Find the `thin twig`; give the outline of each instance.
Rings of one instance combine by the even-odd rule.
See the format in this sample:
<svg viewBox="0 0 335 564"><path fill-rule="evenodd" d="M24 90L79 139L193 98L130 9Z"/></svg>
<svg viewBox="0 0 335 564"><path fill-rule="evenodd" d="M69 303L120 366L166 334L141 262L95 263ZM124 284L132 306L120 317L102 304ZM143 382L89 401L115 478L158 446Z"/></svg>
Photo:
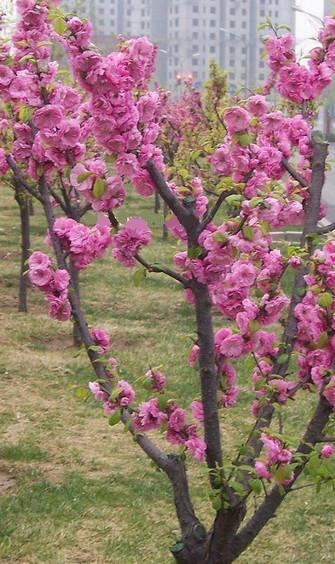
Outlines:
<svg viewBox="0 0 335 564"><path fill-rule="evenodd" d="M148 272L159 273L163 273L181 283L185 288L189 287L189 283L183 276L176 272L166 267L159 267L159 266L148 263L144 258L137 254L136 254L134 258L148 270Z"/></svg>
<svg viewBox="0 0 335 564"><path fill-rule="evenodd" d="M282 158L281 163L282 165L292 177L293 178L302 186L306 188L310 188L310 185L306 179L297 171L295 169L285 158Z"/></svg>
<svg viewBox="0 0 335 564"><path fill-rule="evenodd" d="M22 185L31 195L42 203L42 199L41 197L35 189L28 184L22 177L19 170L14 161L11 155L8 155L6 158L8 164L12 171L15 178L17 182L21 183Z"/></svg>

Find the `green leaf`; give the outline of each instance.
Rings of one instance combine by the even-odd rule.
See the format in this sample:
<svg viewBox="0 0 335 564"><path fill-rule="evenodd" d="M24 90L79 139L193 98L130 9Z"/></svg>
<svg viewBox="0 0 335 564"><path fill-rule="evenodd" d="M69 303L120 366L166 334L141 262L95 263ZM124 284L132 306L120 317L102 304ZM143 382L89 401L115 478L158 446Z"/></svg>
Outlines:
<svg viewBox="0 0 335 564"><path fill-rule="evenodd" d="M219 511L222 507L222 499L220 495L216 495L218 496L213 497L211 501L213 509L216 511Z"/></svg>
<svg viewBox="0 0 335 564"><path fill-rule="evenodd" d="M77 177L77 182L80 183L84 182L85 180L91 176L92 176L93 173L89 171L82 173Z"/></svg>
<svg viewBox="0 0 335 564"><path fill-rule="evenodd" d="M242 229L243 237L249 241L253 241L254 237L254 231L252 227L248 226Z"/></svg>
<svg viewBox="0 0 335 564"><path fill-rule="evenodd" d="M22 105L19 111L19 117L20 121L24 122L28 122L31 120L32 114L32 108L26 105Z"/></svg>
<svg viewBox="0 0 335 564"><path fill-rule="evenodd" d="M243 199L242 195L234 194L233 194L229 196L228 195L225 201L231 206L239 206Z"/></svg>
<svg viewBox="0 0 335 564"><path fill-rule="evenodd" d="M277 358L277 363L280 365L285 364L289 359L289 355L286 353L281 353Z"/></svg>
<svg viewBox="0 0 335 564"><path fill-rule="evenodd" d="M241 483L234 480L230 480L232 481L229 481L229 485L239 496L243 496L245 494L245 490L242 484Z"/></svg>
<svg viewBox="0 0 335 564"><path fill-rule="evenodd" d="M180 552L185 549L185 544L183 542L179 542L175 544L170 548L170 551L174 554L176 554Z"/></svg>
<svg viewBox="0 0 335 564"><path fill-rule="evenodd" d="M137 287L139 287L147 275L147 271L145 267L142 266L140 267L134 271L133 277L134 285Z"/></svg>
<svg viewBox="0 0 335 564"><path fill-rule="evenodd" d="M262 203L263 199L260 197L253 197L249 202L249 208L253 209L254 208L258 206L258 205Z"/></svg>
<svg viewBox="0 0 335 564"><path fill-rule="evenodd" d="M252 142L253 138L250 134L246 133L241 133L243 134L238 134L236 135L238 143L241 145L239 146L245 147L249 145Z"/></svg>
<svg viewBox="0 0 335 564"><path fill-rule="evenodd" d="M328 292L324 292L319 296L318 303L320 306L326 309L327 308L332 304L333 300L333 296Z"/></svg>
<svg viewBox="0 0 335 564"><path fill-rule="evenodd" d="M222 232L218 231L212 235L212 237L216 242L221 243L226 243L228 240L228 238L226 234Z"/></svg>
<svg viewBox="0 0 335 564"><path fill-rule="evenodd" d="M75 389L75 396L78 400L85 401L90 397L90 391L85 387L79 387Z"/></svg>
<svg viewBox="0 0 335 564"><path fill-rule="evenodd" d="M158 397L158 406L161 411L163 411L167 408L168 404L168 399L166 395L164 394L160 394Z"/></svg>
<svg viewBox="0 0 335 564"><path fill-rule="evenodd" d="M121 419L121 410L118 409L118 410L113 413L114 414L110 416L108 421L110 426L113 426L119 423Z"/></svg>
<svg viewBox="0 0 335 564"><path fill-rule="evenodd" d="M251 479L250 481L249 479L249 484L252 489L256 495L260 495L262 492L263 488L261 479Z"/></svg>
<svg viewBox="0 0 335 564"><path fill-rule="evenodd" d="M101 178L97 178L94 183L93 188L93 194L95 198L100 199L104 194L107 188L107 183L105 180Z"/></svg>
<svg viewBox="0 0 335 564"><path fill-rule="evenodd" d="M200 257L203 252L203 248L200 246L193 246L195 247L190 247L188 250L188 258L195 259Z"/></svg>
<svg viewBox="0 0 335 564"><path fill-rule="evenodd" d="M54 29L58 34L63 35L67 30L68 29L67 24L64 18L59 16L54 19L53 24Z"/></svg>

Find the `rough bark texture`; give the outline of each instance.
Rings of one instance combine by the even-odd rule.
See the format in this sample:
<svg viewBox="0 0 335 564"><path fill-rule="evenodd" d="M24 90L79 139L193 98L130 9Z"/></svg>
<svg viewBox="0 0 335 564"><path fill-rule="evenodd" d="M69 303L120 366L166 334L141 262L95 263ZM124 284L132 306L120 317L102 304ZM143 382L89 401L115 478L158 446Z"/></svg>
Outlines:
<svg viewBox="0 0 335 564"><path fill-rule="evenodd" d="M18 308L19 312L28 312L27 293L29 285L29 279L26 273L28 267L27 263L30 253L30 217L29 200L22 184L15 179L13 179L13 184L15 191L15 197L20 209L20 221L21 243L21 260L19 284L19 301Z"/></svg>

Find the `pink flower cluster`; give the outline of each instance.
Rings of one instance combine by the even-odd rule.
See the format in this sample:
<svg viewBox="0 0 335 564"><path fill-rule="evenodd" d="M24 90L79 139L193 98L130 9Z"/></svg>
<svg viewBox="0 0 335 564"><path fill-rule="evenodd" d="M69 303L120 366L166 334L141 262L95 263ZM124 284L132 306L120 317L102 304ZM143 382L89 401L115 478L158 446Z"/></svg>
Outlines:
<svg viewBox="0 0 335 564"><path fill-rule="evenodd" d="M142 247L148 245L151 240L151 232L145 221L140 218L130 218L126 223L113 238L113 257L126 267L132 267L136 265L135 257Z"/></svg>
<svg viewBox="0 0 335 564"><path fill-rule="evenodd" d="M107 212L121 206L124 202L126 194L125 188L121 176L108 176L108 170L105 162L98 158L86 160L83 164L78 163L72 170L70 179L72 184L80 194L84 196L88 202L92 203L92 208L98 212ZM96 195L95 188L99 179L103 181L101 185L103 190Z"/></svg>
<svg viewBox="0 0 335 564"><path fill-rule="evenodd" d="M101 216L95 226L91 228L70 218L57 218L54 223L53 230L59 239L64 250L69 251L72 260L75 267L80 270L85 268L94 260L103 256L107 248L111 245L110 226L110 222L106 216Z"/></svg>
<svg viewBox="0 0 335 564"><path fill-rule="evenodd" d="M294 476L291 470L288 471L289 475L288 478L285 474L285 466L289 465L292 459L292 454L290 450L284 447L281 440L270 436L262 432L261 437L265 450L265 458L255 462L255 471L259 477L268 480L274 479L278 483L282 485L286 485L290 483Z"/></svg>
<svg viewBox="0 0 335 564"><path fill-rule="evenodd" d="M129 383L124 380L119 380L113 386L110 394L102 389L98 382L89 382L89 388L96 400L102 401L105 413L109 416L113 415L117 409L127 409L135 400L135 392Z"/></svg>
<svg viewBox="0 0 335 564"><path fill-rule="evenodd" d="M282 96L298 104L316 99L331 82L333 72L335 69L335 60L334 55L335 51L334 38L330 31L334 26L334 19L329 17L325 19L325 28L321 32L319 36L322 46L311 51L307 67L300 65L296 60L294 49L294 40L293 35L287 34L280 37L271 37L265 42L265 46L269 59L269 64L272 74L269 82L277 82L277 89Z"/></svg>
<svg viewBox="0 0 335 564"><path fill-rule="evenodd" d="M68 297L68 290L70 282L70 277L67 271L62 269L53 270L50 257L42 252L34 251L30 257L28 262L29 266L29 277L33 286L42 291L46 299L50 305L49 315L54 319L61 321L65 321L69 319L71 315L71 306Z"/></svg>
<svg viewBox="0 0 335 564"><path fill-rule="evenodd" d="M135 427L140 431L148 431L154 429L160 428L163 424L167 424L167 431L166 438L171 444L184 446L189 453L197 460L203 462L205 458L206 446L202 438L198 436L197 429L197 425L193 424L187 424L185 411L181 408L177 407L173 402L170 402L165 410L160 410L157 398L153 398L146 402L142 402L134 419Z"/></svg>

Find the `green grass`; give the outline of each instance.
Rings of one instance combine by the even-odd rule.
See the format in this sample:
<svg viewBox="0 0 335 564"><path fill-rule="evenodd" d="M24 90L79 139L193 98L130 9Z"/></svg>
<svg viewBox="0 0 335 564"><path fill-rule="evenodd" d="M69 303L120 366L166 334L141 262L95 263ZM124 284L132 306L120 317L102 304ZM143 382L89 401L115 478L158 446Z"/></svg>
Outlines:
<svg viewBox="0 0 335 564"><path fill-rule="evenodd" d="M29 314L17 314L17 278L19 270L19 229L16 205L7 189L3 189L0 216L0 244L3 276L0 281L0 376L2 383L0 410L0 562L67 564L82 563L151 564L172 562L168 549L179 537L169 484L163 475L154 470L145 456L120 426L109 428L99 404L92 399L86 402L75 400L75 389L94 377L84 353L77 356L71 340L71 323L52 322L47 315L47 305L39 292L29 290ZM112 337L112 354L119 360L120 375L134 382L151 366L159 366L168 376L168 392L170 397L180 396L180 403L185 406L200 394L197 373L185 362L195 333L193 311L174 282L160 275L151 274L139 289L133 284L132 271L115 264L108 255L82 273L82 302L90 326L105 327ZM302 489L284 503L276 518L266 527L253 545L238 560L238 564L332 563L334 550L333 499L326 490L316 497L314 490ZM223 446L226 453L230 453L253 421L249 413L251 360L239 363L239 384L242 390L238 407L222 413ZM143 254L150 261L171 262L171 256L181 248L174 239L161 241L161 216L152 214L153 202L130 196L127 207L123 209L120 218L141 215L149 222L156 236L155 242ZM208 525L214 515L209 501L206 475L202 466L188 462L193 500L200 516ZM299 436L315 401L313 395L305 394L285 411L285 426ZM36 205L36 215L32 217L32 249L44 249L45 223ZM1 490L1 473L15 478L8 489ZM293 283L288 272L284 282L287 289ZM155 441L163 444L160 434L154 434ZM146 393L136 386L140 400Z"/></svg>

